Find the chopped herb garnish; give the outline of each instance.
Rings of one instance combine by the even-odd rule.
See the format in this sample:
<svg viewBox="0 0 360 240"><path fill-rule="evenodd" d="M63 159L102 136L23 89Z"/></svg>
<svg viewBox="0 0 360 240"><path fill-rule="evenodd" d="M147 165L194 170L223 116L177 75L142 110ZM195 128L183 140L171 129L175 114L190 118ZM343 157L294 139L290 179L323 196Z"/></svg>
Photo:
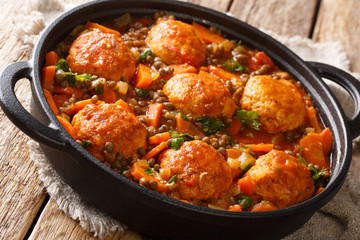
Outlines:
<svg viewBox="0 0 360 240"><path fill-rule="evenodd" d="M147 49L141 53L140 56L139 61L142 62L149 56L155 57L154 56L154 55L152 51L150 50L152 49Z"/></svg>
<svg viewBox="0 0 360 240"><path fill-rule="evenodd" d="M243 209L247 209L251 207L252 205L252 200L249 196L245 195L239 195L236 199L237 203L242 206Z"/></svg>
<svg viewBox="0 0 360 240"><path fill-rule="evenodd" d="M69 72L70 68L69 65L65 59L60 59L56 64L55 63L56 71L59 70L63 70L65 72Z"/></svg>
<svg viewBox="0 0 360 240"><path fill-rule="evenodd" d="M180 137L176 138L174 138L171 140L171 144L170 148L175 150L179 149L181 145L184 141L184 138Z"/></svg>
<svg viewBox="0 0 360 240"><path fill-rule="evenodd" d="M143 171L147 174L150 175L154 175L155 170L153 169L155 168L148 167Z"/></svg>
<svg viewBox="0 0 360 240"><path fill-rule="evenodd" d="M118 169L121 171L125 171L129 169L129 167L127 166L123 166Z"/></svg>
<svg viewBox="0 0 360 240"><path fill-rule="evenodd" d="M146 90L138 88L135 88L135 92L138 97L142 98L146 98L149 94L150 93Z"/></svg>
<svg viewBox="0 0 360 240"><path fill-rule="evenodd" d="M316 181L319 180L324 174L324 168L323 168L319 171L318 171L314 168L310 167L312 168L309 168L311 173L311 176L315 182Z"/></svg>
<svg viewBox="0 0 360 240"><path fill-rule="evenodd" d="M82 142L82 147L86 149L87 148L91 145L90 141L86 141L86 140Z"/></svg>
<svg viewBox="0 0 360 240"><path fill-rule="evenodd" d="M305 160L302 156L299 156L297 159L300 163L306 166L308 166L307 162Z"/></svg>
<svg viewBox="0 0 360 240"><path fill-rule="evenodd" d="M170 136L173 138L185 138L187 140L193 140L194 138L194 137L187 133L178 133L171 131L170 132Z"/></svg>
<svg viewBox="0 0 360 240"><path fill-rule="evenodd" d="M236 47L241 45L242 44L242 40L239 40L235 46Z"/></svg>
<svg viewBox="0 0 360 240"><path fill-rule="evenodd" d="M95 86L95 90L96 94L101 95L104 93L104 85L102 84L98 84Z"/></svg>
<svg viewBox="0 0 360 240"><path fill-rule="evenodd" d="M226 60L224 64L223 64L226 70L230 72L244 72L246 71L245 67L238 62L232 59L227 59L229 60Z"/></svg>
<svg viewBox="0 0 360 240"><path fill-rule="evenodd" d="M260 127L263 124L258 120L257 120L260 116L255 112L254 111L238 110L237 110L233 116L241 120L242 124L246 125L246 126L256 130L261 130Z"/></svg>
<svg viewBox="0 0 360 240"><path fill-rule="evenodd" d="M181 117L185 120L189 120L189 118L184 114L180 112Z"/></svg>
<svg viewBox="0 0 360 240"><path fill-rule="evenodd" d="M76 81L76 77L74 73L68 72L62 74L63 78L63 80L67 81L70 85L74 85Z"/></svg>
<svg viewBox="0 0 360 240"><path fill-rule="evenodd" d="M196 121L201 123L202 125L203 130L208 134L214 134L217 132L223 132L227 125L217 118L211 118L207 116L203 117L199 117Z"/></svg>
<svg viewBox="0 0 360 240"><path fill-rule="evenodd" d="M178 177L176 174L172 177L171 178L167 183L168 184L176 183L178 179Z"/></svg>

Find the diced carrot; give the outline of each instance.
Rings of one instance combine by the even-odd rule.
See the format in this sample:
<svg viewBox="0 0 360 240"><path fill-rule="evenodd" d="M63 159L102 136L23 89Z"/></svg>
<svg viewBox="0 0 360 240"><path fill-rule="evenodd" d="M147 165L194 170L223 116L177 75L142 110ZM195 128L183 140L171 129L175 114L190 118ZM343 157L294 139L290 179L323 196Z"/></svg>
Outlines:
<svg viewBox="0 0 360 240"><path fill-rule="evenodd" d="M57 116L58 121L59 121L66 131L74 138L75 138L75 130L69 121L64 118L60 116Z"/></svg>
<svg viewBox="0 0 360 240"><path fill-rule="evenodd" d="M117 31L104 26L97 23L94 23L89 21L85 24L85 28L87 29L91 28L95 29L99 29L102 32L115 34L119 36L121 36L121 34Z"/></svg>
<svg viewBox="0 0 360 240"><path fill-rule="evenodd" d="M55 102L52 95L47 89L43 89L43 91L49 105L53 112L56 116L59 115L59 111Z"/></svg>
<svg viewBox="0 0 360 240"><path fill-rule="evenodd" d="M275 65L274 64L272 60L268 57L266 53L262 52L258 52L250 59L249 68L253 70L257 70L262 66L266 64L269 66L269 71L271 71L273 70Z"/></svg>
<svg viewBox="0 0 360 240"><path fill-rule="evenodd" d="M188 64L189 63L184 63L186 64L174 64L168 65L174 69L172 76L173 75L174 75L182 73L197 73L197 69L193 66Z"/></svg>
<svg viewBox="0 0 360 240"><path fill-rule="evenodd" d="M116 102L118 97L117 96L116 92L112 89L107 87L104 88L104 93L99 96L100 99L106 103L114 103Z"/></svg>
<svg viewBox="0 0 360 240"><path fill-rule="evenodd" d="M236 75L226 71L226 70L223 69L215 66L214 65L210 65L212 66L209 66L209 72L223 79L230 80L234 79L238 79L240 78Z"/></svg>
<svg viewBox="0 0 360 240"><path fill-rule="evenodd" d="M236 158L240 157L240 156L242 153L242 151L238 149L232 148L228 149L226 149L227 155L228 157L232 158Z"/></svg>
<svg viewBox="0 0 360 240"><path fill-rule="evenodd" d="M323 151L325 155L329 155L330 154L333 142L333 139L332 134L329 128L325 128L320 134L320 135L322 138L323 147Z"/></svg>
<svg viewBox="0 0 360 240"><path fill-rule="evenodd" d="M242 209L240 205L238 204L233 204L235 205L231 205L228 210L228 211L237 212L242 212Z"/></svg>
<svg viewBox="0 0 360 240"><path fill-rule="evenodd" d="M55 66L55 65L59 60L60 59L57 53L53 51L49 51L51 52L48 52L45 56L46 63L45 66Z"/></svg>
<svg viewBox="0 0 360 240"><path fill-rule="evenodd" d="M85 99L87 100L83 100L76 102L70 106L66 109L66 114L70 116L72 116L79 112L81 110L87 105L90 104L95 104L90 100L92 99ZM101 101L97 101L96 105L97 104L104 103Z"/></svg>
<svg viewBox="0 0 360 240"><path fill-rule="evenodd" d="M274 144L246 144L246 146L250 147L253 152L270 152L273 148L274 150Z"/></svg>
<svg viewBox="0 0 360 240"><path fill-rule="evenodd" d="M158 72L153 70L149 67L145 65L141 64L139 64L137 70L137 72L135 80L135 87L145 89L149 87L153 81L157 79L159 77L159 73Z"/></svg>
<svg viewBox="0 0 360 240"><path fill-rule="evenodd" d="M247 176L242 178L241 178L235 183L240 186L240 191L245 194L249 196L252 196L254 192L254 185L251 178Z"/></svg>
<svg viewBox="0 0 360 240"><path fill-rule="evenodd" d="M166 149L167 149L167 142L163 142L161 143L154 148L149 151L143 158L143 159L150 160L148 159L152 158L156 156Z"/></svg>
<svg viewBox="0 0 360 240"><path fill-rule="evenodd" d="M315 133L317 133L321 132L321 129L317 115L317 112L315 108L311 106L312 107L307 108L307 112L309 123L312 128L314 128Z"/></svg>
<svg viewBox="0 0 360 240"><path fill-rule="evenodd" d="M252 212L256 212L271 211L279 209L276 206L270 202L266 201L261 201L260 203L256 203L251 209L250 211Z"/></svg>
<svg viewBox="0 0 360 240"><path fill-rule="evenodd" d="M153 126L156 128L158 128L160 124L161 115L162 115L163 104L161 103L151 103L149 107L147 112L148 122L148 126Z"/></svg>
<svg viewBox="0 0 360 240"><path fill-rule="evenodd" d="M42 68L42 79L41 77L42 87L45 89L52 91L54 83L55 70L56 70L55 66L47 66Z"/></svg>
<svg viewBox="0 0 360 240"><path fill-rule="evenodd" d="M242 124L241 120L237 118L233 118L231 123L229 127L224 130L229 133L232 137L236 136L239 132L241 128Z"/></svg>
<svg viewBox="0 0 360 240"><path fill-rule="evenodd" d="M320 194L325 188L323 187L319 187L315 194L316 195Z"/></svg>
<svg viewBox="0 0 360 240"><path fill-rule="evenodd" d="M192 25L194 29L197 36L203 41L208 44L209 43L214 43L219 44L225 41L226 39L218 34L203 26L195 22L193 22Z"/></svg>
<svg viewBox="0 0 360 240"><path fill-rule="evenodd" d="M68 101L71 97L71 95L67 94L59 94L57 95L53 95L53 98L58 108L62 107L66 101Z"/></svg>
<svg viewBox="0 0 360 240"><path fill-rule="evenodd" d="M171 138L170 133L168 132L163 132L165 133L160 133L155 135L148 138L148 142L153 145L157 145L161 143L166 141Z"/></svg>
<svg viewBox="0 0 360 240"><path fill-rule="evenodd" d="M183 118L180 113L178 113L175 118L176 122L176 127L178 132L183 133L187 133L193 136L205 136L203 132L198 128L190 121Z"/></svg>
<svg viewBox="0 0 360 240"><path fill-rule="evenodd" d="M131 107L124 101L121 99L117 101L116 100L115 104L119 105L128 111L132 113L133 113L133 111Z"/></svg>
<svg viewBox="0 0 360 240"><path fill-rule="evenodd" d="M307 163L311 163L315 165L318 165L321 169L322 167L326 167L329 165L326 163L325 154L324 156L322 137L320 134L316 133L309 133L303 138L299 141L299 145L303 148L303 152L302 154Z"/></svg>
<svg viewBox="0 0 360 240"><path fill-rule="evenodd" d="M76 97L81 97L82 95L82 91L79 90L71 87L54 86L52 90L52 93L59 94L68 94L73 95L74 93Z"/></svg>
<svg viewBox="0 0 360 240"><path fill-rule="evenodd" d="M166 186L166 181L163 180L152 175L145 173L145 168L136 162L132 164L131 170L131 174L137 179L145 178L146 179L149 181L155 180L158 184L157 192L169 192L169 189L167 185Z"/></svg>

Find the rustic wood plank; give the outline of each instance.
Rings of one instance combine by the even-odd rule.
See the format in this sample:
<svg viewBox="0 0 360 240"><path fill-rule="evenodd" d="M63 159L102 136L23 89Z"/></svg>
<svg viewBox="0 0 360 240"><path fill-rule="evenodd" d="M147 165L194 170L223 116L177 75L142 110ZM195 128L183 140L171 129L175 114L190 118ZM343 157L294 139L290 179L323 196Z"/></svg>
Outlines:
<svg viewBox="0 0 360 240"><path fill-rule="evenodd" d="M232 15L249 24L256 27L274 31L279 34L288 35L299 35L304 37L308 37L311 31L313 19L316 7L317 0L300 1L286 0L234 0L229 11Z"/></svg>
<svg viewBox="0 0 360 240"><path fill-rule="evenodd" d="M231 2L230 0L180 0L183 1L190 2L196 4L209 8L222 12L226 12L228 9Z"/></svg>
<svg viewBox="0 0 360 240"><path fill-rule="evenodd" d="M351 70L355 72L360 72L360 48L359 44L360 28L360 0L323 0L321 3L313 37L315 41L321 42L330 41L339 41L342 45L348 56L351 62ZM359 185L360 183L360 144L356 143L354 146L353 157L350 170Z"/></svg>
<svg viewBox="0 0 360 240"><path fill-rule="evenodd" d="M41 206L45 198L46 194L41 185L36 173L37 169L33 162L29 158L29 151L26 143L30 139L10 122L1 109L0 111L0 187L0 239L22 239L26 234ZM13 50L18 49L22 46L14 34L14 13L20 9L23 3L20 1L11 1L7 0L2 2L2 12L0 16L0 70L9 64L16 61L28 60L31 55L18 51ZM30 94L30 86L28 80L21 80L16 87L16 93L23 105Z"/></svg>
<svg viewBox="0 0 360 240"><path fill-rule="evenodd" d="M323 0L321 2L318 16L314 31L313 39L318 42L333 41L339 41L342 45L347 53L352 65L352 70L360 73L360 47L359 43L360 29L360 0Z"/></svg>

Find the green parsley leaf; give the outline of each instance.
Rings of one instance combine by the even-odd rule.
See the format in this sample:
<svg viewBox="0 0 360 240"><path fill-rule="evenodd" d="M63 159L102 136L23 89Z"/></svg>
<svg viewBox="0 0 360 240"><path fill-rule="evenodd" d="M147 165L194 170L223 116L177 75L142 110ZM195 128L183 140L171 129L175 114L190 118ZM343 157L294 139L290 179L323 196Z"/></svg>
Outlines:
<svg viewBox="0 0 360 240"><path fill-rule="evenodd" d="M147 57L150 56L154 57L154 55L152 51L150 50L152 49L147 49L141 53L140 56L139 61L142 62L145 60L146 60Z"/></svg>
<svg viewBox="0 0 360 240"><path fill-rule="evenodd" d="M297 159L300 163L306 166L308 166L307 162L305 160L302 156L299 156Z"/></svg>
<svg viewBox="0 0 360 240"><path fill-rule="evenodd" d="M186 115L181 112L180 113L181 117L185 120L189 121L189 119Z"/></svg>
<svg viewBox="0 0 360 240"><path fill-rule="evenodd" d="M154 168L148 167L143 171L147 174L150 175L154 175L154 170L155 172Z"/></svg>
<svg viewBox="0 0 360 240"><path fill-rule="evenodd" d="M210 134L214 134L217 132L223 132L227 125L217 118L211 118L207 116L203 117L199 117L196 121L201 123L202 125L202 127L205 132L206 133L210 135Z"/></svg>
<svg viewBox="0 0 360 240"><path fill-rule="evenodd" d="M145 98L149 95L149 92L146 90L138 88L135 88L135 92L138 97Z"/></svg>
<svg viewBox="0 0 360 240"><path fill-rule="evenodd" d="M249 196L245 195L241 195L241 194L237 196L236 201L237 203L243 207L243 209L247 209L251 207L252 205L252 200Z"/></svg>
<svg viewBox="0 0 360 240"><path fill-rule="evenodd" d="M319 180L324 174L324 168L323 168L319 171L318 171L314 168L310 168L311 176L315 182L316 181Z"/></svg>
<svg viewBox="0 0 360 240"><path fill-rule="evenodd" d="M236 47L241 45L242 44L242 40L239 40L235 46Z"/></svg>
<svg viewBox="0 0 360 240"><path fill-rule="evenodd" d="M63 70L65 72L69 72L70 68L69 65L65 59L60 59L56 64L55 63L56 71L59 70Z"/></svg>
<svg viewBox="0 0 360 240"><path fill-rule="evenodd" d="M232 59L229 59L225 61L223 65L224 65L225 69L230 72L244 72L246 71L245 67L238 62Z"/></svg>
<svg viewBox="0 0 360 240"><path fill-rule="evenodd" d="M170 136L173 138L184 138L184 140L193 140L194 138L194 137L187 133L178 133L171 131L170 132Z"/></svg>
<svg viewBox="0 0 360 240"><path fill-rule="evenodd" d="M82 143L82 147L86 149L87 148L91 145L91 142L89 141L84 140Z"/></svg>
<svg viewBox="0 0 360 240"><path fill-rule="evenodd" d="M174 138L171 140L171 144L170 148L175 150L179 149L181 145L184 141L184 138L180 137L176 138Z"/></svg>
<svg viewBox="0 0 360 240"><path fill-rule="evenodd" d="M237 110L234 115L234 116L242 121L242 124L246 125L246 126L256 130L261 130L262 123L258 120L256 120L260 117L256 112L252 111L241 110Z"/></svg>
<svg viewBox="0 0 360 240"><path fill-rule="evenodd" d="M95 90L96 94L101 95L104 93L104 85L102 84L98 84L95 86Z"/></svg>
<svg viewBox="0 0 360 240"><path fill-rule="evenodd" d="M63 80L67 81L70 85L74 85L76 81L76 77L74 73L70 72L65 72L67 73L63 73L62 76L63 76Z"/></svg>
<svg viewBox="0 0 360 240"><path fill-rule="evenodd" d="M178 177L176 174L172 177L171 178L167 183L168 184L176 183L178 181Z"/></svg>

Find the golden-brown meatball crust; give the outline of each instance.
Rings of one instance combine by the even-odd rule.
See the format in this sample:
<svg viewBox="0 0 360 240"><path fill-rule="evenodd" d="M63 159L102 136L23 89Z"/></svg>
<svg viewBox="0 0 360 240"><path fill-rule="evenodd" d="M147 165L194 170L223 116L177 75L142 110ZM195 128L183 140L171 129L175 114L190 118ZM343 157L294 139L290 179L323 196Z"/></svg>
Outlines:
<svg viewBox="0 0 360 240"><path fill-rule="evenodd" d="M136 64L134 57L131 51L121 38L114 34L94 30L82 34L73 42L69 50L69 54L66 60L67 60L73 72L91 74L106 78L108 80L119 81L123 77L129 79L134 75L136 68L135 64Z"/></svg>
<svg viewBox="0 0 360 240"><path fill-rule="evenodd" d="M268 76L262 75L260 76L255 76L249 79L245 87L241 101L241 108L247 110L255 111L260 116L260 120L263 124L263 129L270 132L279 132L292 130L305 124L306 118L306 109L304 101L300 92L289 80L276 80Z"/></svg>
<svg viewBox="0 0 360 240"><path fill-rule="evenodd" d="M207 116L215 118L220 117L231 117L236 109L236 105L228 89L219 81L209 75L201 75L193 73L184 73L182 74L178 74L173 77L164 85L163 90L171 103L185 114L191 114L195 119L202 116Z"/></svg>
<svg viewBox="0 0 360 240"><path fill-rule="evenodd" d="M154 26L150 31L147 38L147 41L151 49L155 55L161 58L164 63L169 64L178 64L187 63L193 66L198 67L205 62L206 49L205 45L196 34L192 26L183 22L175 20L164 20Z"/></svg>
<svg viewBox="0 0 360 240"><path fill-rule="evenodd" d="M90 145L87 149L91 154L101 161L106 161L111 165L113 159L107 157L105 158L105 144L110 141L113 145L113 153L121 152L125 158L130 158L136 156L137 149L142 147L146 149L146 137L147 133L146 128L138 119L137 117L120 106L115 104L102 104L96 105L92 104L88 104L85 108L80 111L73 117L72 124L75 130L75 140L90 141Z"/></svg>
<svg viewBox="0 0 360 240"><path fill-rule="evenodd" d="M159 159L161 169L170 170L171 177L176 174L178 177L178 182L179 186L178 190L182 198L186 200L202 200L212 198L218 198L220 193L228 189L231 184L232 180L231 170L224 158L218 151L202 141L195 140L193 141L186 142L177 150L169 149L162 154Z"/></svg>
<svg viewBox="0 0 360 240"><path fill-rule="evenodd" d="M250 177L254 185L254 195L260 196L263 199L271 202L280 208L288 207L302 202L312 197L314 193L315 189L314 183L308 168L302 164L295 158L282 151L272 150L268 154L260 156L257 160L254 166L247 171L244 177Z"/></svg>

